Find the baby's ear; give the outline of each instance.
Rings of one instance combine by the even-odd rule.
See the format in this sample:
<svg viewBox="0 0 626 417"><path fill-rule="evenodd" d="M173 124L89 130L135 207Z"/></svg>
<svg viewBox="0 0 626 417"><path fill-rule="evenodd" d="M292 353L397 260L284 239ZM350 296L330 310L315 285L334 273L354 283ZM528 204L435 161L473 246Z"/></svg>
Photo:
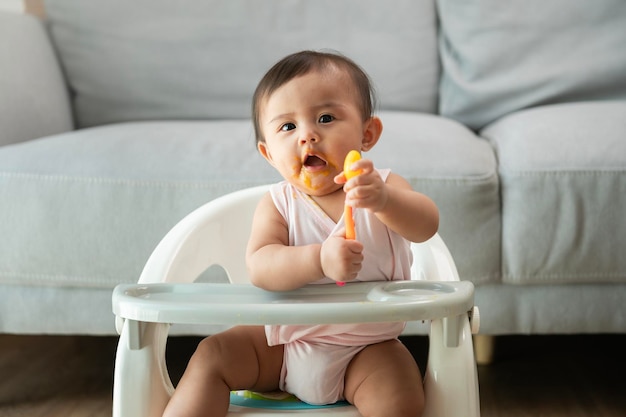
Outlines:
<svg viewBox="0 0 626 417"><path fill-rule="evenodd" d="M269 149L266 143L261 141L260 140L257 144L257 148L261 155L273 166L273 160L270 153Z"/></svg>
<svg viewBox="0 0 626 417"><path fill-rule="evenodd" d="M365 123L365 127L362 142L362 147L361 151L368 151L373 148L379 139L382 133L383 128L382 121L377 116L373 116Z"/></svg>

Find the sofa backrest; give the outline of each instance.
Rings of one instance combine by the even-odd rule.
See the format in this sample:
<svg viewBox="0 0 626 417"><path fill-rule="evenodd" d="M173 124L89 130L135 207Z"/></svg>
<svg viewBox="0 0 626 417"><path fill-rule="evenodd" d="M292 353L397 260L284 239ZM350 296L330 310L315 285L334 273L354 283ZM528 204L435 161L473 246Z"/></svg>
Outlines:
<svg viewBox="0 0 626 417"><path fill-rule="evenodd" d="M414 111L433 113L437 111L439 60L437 49L437 23L434 0L394 0L387 2L376 0L132 0L47 0L46 7L48 27L64 68L73 97L77 126L84 127L131 120L249 118L252 93L263 73L276 61L289 53L304 49L333 49L351 57L369 73L378 91L380 109Z"/></svg>
<svg viewBox="0 0 626 417"><path fill-rule="evenodd" d="M626 100L626 0L482 0L478 1L456 0L436 0L440 22L440 53L442 61L442 77L440 95L440 114L454 119L476 130L511 112L540 105L593 100Z"/></svg>

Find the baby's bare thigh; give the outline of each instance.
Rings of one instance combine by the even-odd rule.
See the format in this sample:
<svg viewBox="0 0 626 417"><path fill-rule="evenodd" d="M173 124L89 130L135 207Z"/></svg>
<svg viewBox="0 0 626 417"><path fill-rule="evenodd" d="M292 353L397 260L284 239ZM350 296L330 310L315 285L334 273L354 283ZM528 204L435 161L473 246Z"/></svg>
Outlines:
<svg viewBox="0 0 626 417"><path fill-rule="evenodd" d="M424 403L424 397L421 373L411 354L399 340L391 340L369 346L355 356L346 370L345 391L345 398L357 407L363 416L373 417L393 415L399 417L407 416L415 417L421 415Z"/></svg>
<svg viewBox="0 0 626 417"><path fill-rule="evenodd" d="M238 326L208 338L203 342L213 347L212 358L220 369L224 379L231 389L247 389L263 391L277 390L283 358L283 346L268 346L263 326Z"/></svg>

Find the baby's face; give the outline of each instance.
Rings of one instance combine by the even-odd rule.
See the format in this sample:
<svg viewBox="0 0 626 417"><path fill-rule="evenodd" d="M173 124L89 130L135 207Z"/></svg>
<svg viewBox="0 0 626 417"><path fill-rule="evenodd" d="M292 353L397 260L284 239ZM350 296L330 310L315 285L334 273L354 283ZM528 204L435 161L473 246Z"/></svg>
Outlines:
<svg viewBox="0 0 626 417"><path fill-rule="evenodd" d="M259 150L284 178L306 193L315 196L327 195L343 187L334 182L333 178L342 171L344 158L351 149L361 150L366 124L362 118L356 91L350 76L338 70L332 69L322 72L312 72L294 79L280 87L263 102L259 122L266 142L259 142Z"/></svg>

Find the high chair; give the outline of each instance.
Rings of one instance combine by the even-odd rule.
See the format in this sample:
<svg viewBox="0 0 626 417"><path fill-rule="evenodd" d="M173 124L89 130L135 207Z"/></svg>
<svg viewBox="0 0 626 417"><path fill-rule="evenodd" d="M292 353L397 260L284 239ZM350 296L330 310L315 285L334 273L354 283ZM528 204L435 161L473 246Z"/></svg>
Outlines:
<svg viewBox="0 0 626 417"><path fill-rule="evenodd" d="M116 286L113 295L113 307L120 336L115 366L113 408L113 417L156 417L161 415L174 390L166 368L165 351L170 324L320 324L374 321L430 321L428 362L424 376L425 399L425 417L480 417L477 375L471 336L478 328L478 312L473 303L473 284L459 281L457 270L446 246L437 234L425 243L411 245L414 256L411 281L350 283L342 287L331 285L310 285L294 291L275 293L262 290L249 284L244 260L246 244L256 204L270 187L261 186L232 193L212 201L195 210L178 223L161 241L148 260L137 284ZM301 410L269 409L249 407L243 402L236 405L231 401L228 417L295 416L304 413L307 417L328 416L355 417L361 416L354 406L348 405ZM203 271L215 264L223 266L232 284L192 283Z"/></svg>

